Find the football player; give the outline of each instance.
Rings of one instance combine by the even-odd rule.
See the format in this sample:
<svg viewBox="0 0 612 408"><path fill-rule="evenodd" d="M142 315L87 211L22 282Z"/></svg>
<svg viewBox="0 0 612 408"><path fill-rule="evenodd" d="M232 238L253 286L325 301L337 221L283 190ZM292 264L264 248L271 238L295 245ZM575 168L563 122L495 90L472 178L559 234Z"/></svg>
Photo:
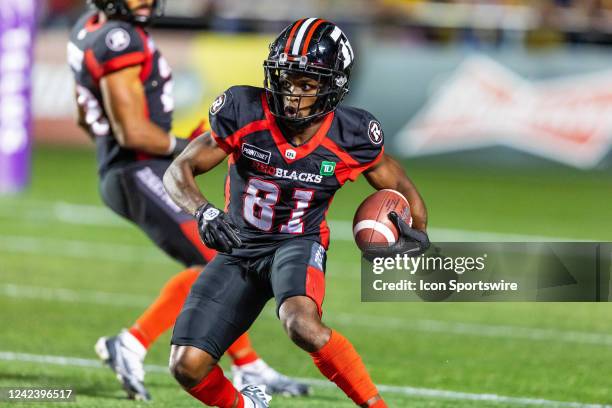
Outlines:
<svg viewBox="0 0 612 408"><path fill-rule="evenodd" d="M329 235L326 215L335 192L349 180L353 181L362 173L375 189L395 189L409 200L414 220L414 230L396 213L388 214L402 235L392 249L396 253L423 251L430 245L426 231L427 214L424 203L416 188L397 161L384 154L382 125L366 110L338 106L348 91L354 53L348 39L339 27L323 19L307 18L295 22L285 29L270 46L270 54L264 63L265 89L238 85L230 88L216 99L209 111L211 131L197 138L177 157L164 176L166 189L179 206L196 217L203 242L221 252L206 267L193 286L174 327L170 364L171 372L186 391L206 405L225 408L268 407L265 390L252 388L240 394L225 377L217 362L230 344L252 324L270 298L275 297L277 314L291 340L310 355L322 374L332 381L358 406L379 408L387 406L374 385L358 353L343 335L321 323L322 307L325 290L325 269ZM226 201L223 209L217 208L204 197L193 179L221 163L229 155L228 169L225 188Z"/></svg>
<svg viewBox="0 0 612 408"><path fill-rule="evenodd" d="M167 254L188 268L168 281L155 301L130 328L113 337L103 337L96 343L95 350L116 374L131 398L148 400L150 396L144 385L143 359L150 345L165 331L172 327L192 285L204 266L215 256L215 252L203 245L198 235L196 220L178 208L164 190L161 178L173 158L185 148L189 139L179 138L170 133L173 109L171 69L160 53L145 27L163 8L162 1L146 0L91 0L96 10L86 13L77 23L72 31L68 48L68 57L76 82L76 99L79 115L79 123L95 141L100 179L100 191L104 203L116 213L137 225ZM304 395L309 387L279 374L261 360L251 346L248 335L244 334L227 350L233 361L234 382L239 389L250 383L267 384L270 391L293 395ZM192 135L202 134L203 129L197 128Z"/></svg>

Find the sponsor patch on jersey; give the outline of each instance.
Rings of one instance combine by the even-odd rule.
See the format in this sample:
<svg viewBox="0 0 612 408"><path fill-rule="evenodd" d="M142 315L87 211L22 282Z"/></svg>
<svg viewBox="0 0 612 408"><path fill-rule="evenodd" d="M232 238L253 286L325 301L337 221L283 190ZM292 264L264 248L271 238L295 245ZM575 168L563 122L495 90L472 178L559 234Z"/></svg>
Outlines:
<svg viewBox="0 0 612 408"><path fill-rule="evenodd" d="M368 134L369 138L374 145L378 145L382 143L384 137L381 125L378 121L374 120L371 120L368 127Z"/></svg>
<svg viewBox="0 0 612 408"><path fill-rule="evenodd" d="M118 52L125 50L129 46L131 39L129 33L125 29L121 28L113 28L106 36L105 42L108 48L113 51Z"/></svg>
<svg viewBox="0 0 612 408"><path fill-rule="evenodd" d="M217 114L222 108L224 105L227 98L225 93L223 93L216 98L212 104L210 108L210 113L213 115Z"/></svg>
<svg viewBox="0 0 612 408"><path fill-rule="evenodd" d="M311 251L311 255L309 261L309 265L321 271L323 271L326 269L324 268L326 252L324 247L318 243L313 243Z"/></svg>
<svg viewBox="0 0 612 408"><path fill-rule="evenodd" d="M333 176L335 172L336 162L324 161L321 163L320 174L322 176Z"/></svg>
<svg viewBox="0 0 612 408"><path fill-rule="evenodd" d="M262 163L269 164L271 156L271 152L264 150L252 145L245 143L242 146L242 154L249 159L257 161Z"/></svg>
<svg viewBox="0 0 612 408"><path fill-rule="evenodd" d="M285 152L285 157L291 160L295 159L297 157L297 153L295 150L291 149L287 149Z"/></svg>

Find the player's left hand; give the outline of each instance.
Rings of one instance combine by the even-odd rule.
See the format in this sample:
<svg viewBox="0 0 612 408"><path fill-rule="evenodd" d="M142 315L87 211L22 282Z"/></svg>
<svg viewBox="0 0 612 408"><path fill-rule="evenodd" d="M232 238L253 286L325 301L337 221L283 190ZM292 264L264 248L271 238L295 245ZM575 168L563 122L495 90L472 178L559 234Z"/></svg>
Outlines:
<svg viewBox="0 0 612 408"><path fill-rule="evenodd" d="M239 237L237 227L230 221L225 212L218 209L211 204L208 203L199 207L195 214L198 224L198 230L205 245L220 252L231 254L233 249L241 246L242 242Z"/></svg>
<svg viewBox="0 0 612 408"><path fill-rule="evenodd" d="M393 257L399 254L400 255L406 254L410 256L417 256L425 252L430 246L430 242L426 232L411 227L395 212L393 211L388 214L389 219L391 220L398 230L399 236L395 244L388 246L377 246L369 249L363 253L364 257L370 261L378 257Z"/></svg>

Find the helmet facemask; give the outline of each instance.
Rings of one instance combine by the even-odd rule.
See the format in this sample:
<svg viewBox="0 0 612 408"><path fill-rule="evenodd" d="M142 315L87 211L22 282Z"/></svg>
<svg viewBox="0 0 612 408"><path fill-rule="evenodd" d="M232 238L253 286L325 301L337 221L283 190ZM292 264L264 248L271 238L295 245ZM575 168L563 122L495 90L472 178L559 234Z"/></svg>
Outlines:
<svg viewBox="0 0 612 408"><path fill-rule="evenodd" d="M165 8L165 0L154 0L152 7L151 14L148 16L139 15L132 12L127 3L126 0L89 0L95 7L101 11L108 17L128 21L138 25L149 25L154 18L163 16Z"/></svg>

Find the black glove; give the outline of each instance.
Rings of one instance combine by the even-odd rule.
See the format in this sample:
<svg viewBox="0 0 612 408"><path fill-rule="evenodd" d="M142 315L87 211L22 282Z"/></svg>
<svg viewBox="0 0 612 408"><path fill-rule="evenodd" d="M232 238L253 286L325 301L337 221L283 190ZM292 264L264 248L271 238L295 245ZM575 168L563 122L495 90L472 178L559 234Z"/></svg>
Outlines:
<svg viewBox="0 0 612 408"><path fill-rule="evenodd" d="M198 224L198 230L201 238L205 245L210 248L222 252L230 254L233 248L237 248L241 246L242 242L238 236L238 228L230 221L225 212L218 209L211 204L208 203L198 208L195 214Z"/></svg>
<svg viewBox="0 0 612 408"><path fill-rule="evenodd" d="M388 217L393 223L399 231L399 237L395 244L390 246L386 245L379 245L381 246L372 245L363 253L364 257L370 261L378 257L393 257L399 254L401 255L406 254L412 256L417 256L424 253L430 246L430 242L428 236L425 232L412 228L394 211L388 213Z"/></svg>

